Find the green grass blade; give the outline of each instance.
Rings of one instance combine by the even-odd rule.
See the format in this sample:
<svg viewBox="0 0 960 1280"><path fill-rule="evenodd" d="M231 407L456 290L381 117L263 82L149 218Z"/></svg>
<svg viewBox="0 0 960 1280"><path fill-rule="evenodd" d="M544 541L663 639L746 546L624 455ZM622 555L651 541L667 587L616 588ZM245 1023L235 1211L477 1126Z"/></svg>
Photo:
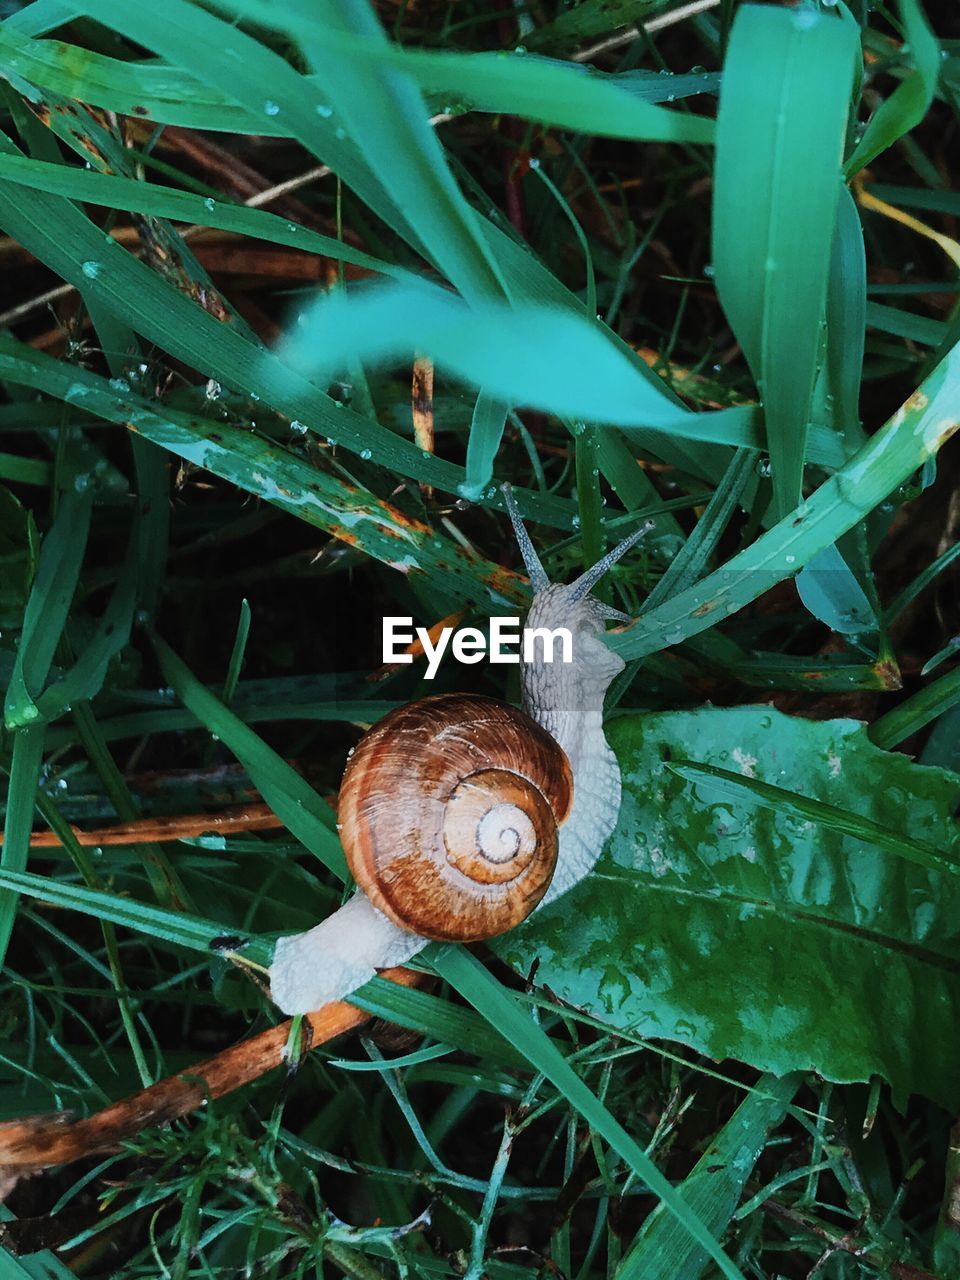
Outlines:
<svg viewBox="0 0 960 1280"><path fill-rule="evenodd" d="M652 1161L583 1082L556 1047L532 1020L523 1014L516 1002L467 950L448 946L440 949L430 958L438 972L501 1033L507 1036L535 1068L543 1073L585 1120L647 1185L689 1234L714 1261L729 1280L744 1280L741 1272L730 1260L697 1215Z"/></svg>
<svg viewBox="0 0 960 1280"><path fill-rule="evenodd" d="M874 722L870 728L870 737L878 746L890 750L908 737L936 719L960 702L960 665L945 675L930 683Z"/></svg>
<svg viewBox="0 0 960 1280"><path fill-rule="evenodd" d="M140 903L122 895L95 890L79 885L57 882L46 876L0 870L0 887L63 908L73 910L126 927L173 944L209 954L213 943L224 934L224 926L220 923ZM270 944L251 939L244 954L260 963L268 963L271 950Z"/></svg>
<svg viewBox="0 0 960 1280"><path fill-rule="evenodd" d="M14 669L6 692L4 712L7 728L17 728L37 721L41 714L35 700L40 696L65 624L76 587L89 529L92 506L92 490L88 488L68 491L62 497L56 520L42 542L37 572L24 618Z"/></svg>
<svg viewBox="0 0 960 1280"><path fill-rule="evenodd" d="M710 144L715 128L713 120L653 105L715 87L715 76L652 76L638 85L630 75L608 75L558 60L497 54L411 51L328 33L328 45L345 59L406 71L424 91L451 100L459 108L518 115L556 127L620 138ZM265 116L259 103L248 109L220 84L209 84L185 66L123 61L57 40L32 40L9 19L0 30L0 61L22 79L37 87L129 115L145 115L159 122L201 129L284 136L290 129L283 115ZM317 102L323 99L323 87L318 76L302 77ZM280 23L277 6L257 10L272 26Z"/></svg>
<svg viewBox="0 0 960 1280"><path fill-rule="evenodd" d="M777 516L783 516L800 501L807 428L817 369L840 181L840 163L856 53L852 28L831 14L805 7L796 9L743 5L737 13L726 58L717 129L713 225L713 264L719 298L753 372L764 406Z"/></svg>
<svg viewBox="0 0 960 1280"><path fill-rule="evenodd" d="M22 872L27 863L35 808L35 800L43 759L45 725L36 725L16 731L14 735L7 796L3 846L0 850L0 868L15 873ZM4 961L17 910L17 893L7 891L0 893L0 965Z"/></svg>
<svg viewBox="0 0 960 1280"><path fill-rule="evenodd" d="M791 576L860 521L929 458L933 457L957 429L960 415L960 346L953 348L924 381L920 388L838 473L828 478L794 515L786 517L707 578L651 611L608 640L612 648L626 658L639 657L677 643L712 626L720 616L734 613L776 583Z"/></svg>
<svg viewBox="0 0 960 1280"><path fill-rule="evenodd" d="M719 1237L733 1216L747 1180L764 1149L769 1132L781 1122L803 1078L799 1072L779 1078L768 1074L762 1077L719 1132L710 1140L708 1149L678 1188L678 1192L715 1236ZM703 1249L691 1239L680 1223L658 1207L646 1220L618 1270L616 1280L700 1280L709 1261Z"/></svg>
<svg viewBox="0 0 960 1280"><path fill-rule="evenodd" d="M242 763L265 800L296 838L341 879L347 878L346 864L335 830L334 814L307 782L232 711L198 681L182 661L164 641L154 635L152 640L163 674L184 704L210 732L216 734Z"/></svg>
<svg viewBox="0 0 960 1280"><path fill-rule="evenodd" d="M0 178L37 190L117 210L133 210L140 214L177 220L244 235L307 252L312 252L380 274L407 280L412 274L402 268L354 248L340 240L320 234L269 212L119 175L67 167L13 154L1 154L0 159Z"/></svg>
<svg viewBox="0 0 960 1280"><path fill-rule="evenodd" d="M906 40L915 68L873 114L861 139L844 167L848 178L861 171L879 154L915 127L924 118L932 103L939 79L941 60L939 43L930 30L917 0L900 0L899 6L905 30Z"/></svg>

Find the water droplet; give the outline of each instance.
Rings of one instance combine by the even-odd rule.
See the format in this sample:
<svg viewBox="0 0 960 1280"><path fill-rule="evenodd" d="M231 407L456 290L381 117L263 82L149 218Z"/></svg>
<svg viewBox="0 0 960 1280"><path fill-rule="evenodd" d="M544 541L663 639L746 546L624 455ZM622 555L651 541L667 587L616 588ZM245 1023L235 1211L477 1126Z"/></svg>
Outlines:
<svg viewBox="0 0 960 1280"><path fill-rule="evenodd" d="M74 479L74 488L78 491L86 491L90 486L91 482L91 478L88 474L80 473Z"/></svg>
<svg viewBox="0 0 960 1280"><path fill-rule="evenodd" d="M702 273L705 278L712 279L715 277L715 269L713 263L708 263L703 267L703 271Z"/></svg>
<svg viewBox="0 0 960 1280"><path fill-rule="evenodd" d="M125 379L117 377L118 378L111 378L108 385L114 390L120 393L127 393L130 391L130 387L128 383Z"/></svg>
<svg viewBox="0 0 960 1280"><path fill-rule="evenodd" d="M216 207L216 200L212 197L208 197L203 200L204 207L209 211L214 211Z"/></svg>
<svg viewBox="0 0 960 1280"><path fill-rule="evenodd" d="M335 137L339 140L344 140L346 136L346 132L343 128L338 126L335 130Z"/></svg>
<svg viewBox="0 0 960 1280"><path fill-rule="evenodd" d="M278 104L271 100L265 100L263 107L264 112L267 116L274 117L279 114L280 108Z"/></svg>
<svg viewBox="0 0 960 1280"><path fill-rule="evenodd" d="M372 457L372 450L368 448L365 448L360 451L360 456L362 460L369 461Z"/></svg>
<svg viewBox="0 0 960 1280"><path fill-rule="evenodd" d="M61 778L57 780L55 786L58 791L63 792L68 789L68 782L66 778Z"/></svg>
<svg viewBox="0 0 960 1280"><path fill-rule="evenodd" d="M97 278L100 274L102 270L102 264L94 260L87 260L82 263L82 271L84 275L91 279Z"/></svg>
<svg viewBox="0 0 960 1280"><path fill-rule="evenodd" d="M577 530L581 527L581 519L579 515L574 515L571 520L571 525L572 529Z"/></svg>
<svg viewBox="0 0 960 1280"><path fill-rule="evenodd" d="M297 434L305 434L308 429L304 423L296 419L291 421L290 426L291 431Z"/></svg>
<svg viewBox="0 0 960 1280"><path fill-rule="evenodd" d="M323 118L330 118L333 113L333 109L329 104L323 103L318 103L315 107L316 114Z"/></svg>
<svg viewBox="0 0 960 1280"><path fill-rule="evenodd" d="M525 46L521 44L517 46L514 51L517 56L522 56L526 54L527 50Z"/></svg>
<svg viewBox="0 0 960 1280"><path fill-rule="evenodd" d="M769 458L764 457L759 460L756 466L756 470L758 475L764 478L770 478L772 475L772 465Z"/></svg>
<svg viewBox="0 0 960 1280"><path fill-rule="evenodd" d="M206 399L212 401L218 399L222 392L222 387L215 379L209 379L206 385L205 391Z"/></svg>
<svg viewBox="0 0 960 1280"><path fill-rule="evenodd" d="M531 157L528 163L531 170L535 170L539 169L540 165L540 160L536 157Z"/></svg>

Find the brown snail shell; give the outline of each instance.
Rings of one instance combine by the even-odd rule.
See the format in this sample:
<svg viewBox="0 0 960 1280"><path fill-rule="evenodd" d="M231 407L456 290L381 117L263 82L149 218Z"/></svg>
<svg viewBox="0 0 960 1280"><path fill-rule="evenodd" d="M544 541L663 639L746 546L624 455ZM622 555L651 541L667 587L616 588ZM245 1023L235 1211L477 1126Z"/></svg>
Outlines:
<svg viewBox="0 0 960 1280"><path fill-rule="evenodd" d="M559 826L568 815L573 802L573 778L568 758L556 741L527 714L483 696L445 693L395 709L363 737L348 762L340 791L338 813L341 838L352 875L375 907L401 927L437 940L470 941L494 936L515 926L533 910L548 888L556 864Z"/></svg>

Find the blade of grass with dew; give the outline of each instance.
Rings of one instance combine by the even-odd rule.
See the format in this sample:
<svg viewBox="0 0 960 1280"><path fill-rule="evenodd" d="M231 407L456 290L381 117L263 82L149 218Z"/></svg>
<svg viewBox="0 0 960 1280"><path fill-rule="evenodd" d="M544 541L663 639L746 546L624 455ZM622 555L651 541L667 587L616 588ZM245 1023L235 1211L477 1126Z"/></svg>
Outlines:
<svg viewBox="0 0 960 1280"><path fill-rule="evenodd" d="M407 284L367 284L347 294L327 295L306 309L280 349L285 364L303 376L320 382L341 372L354 359L374 367L409 359L416 351L427 351L434 362L483 387L489 396L579 420L642 428L646 437L659 432L684 442L702 441L758 447L754 405L697 413L677 409L661 384L651 383L643 361L610 340L601 327L568 310L523 301L510 306L492 301L470 306L447 291L421 282ZM845 456L841 443L818 434L819 454L840 465Z"/></svg>
<svg viewBox="0 0 960 1280"><path fill-rule="evenodd" d="M653 76L641 87L631 82L629 73L609 75L562 61L538 57L523 59L498 53L427 52L382 46L329 33L331 48L343 57L404 70L425 92L453 98L460 108L517 115L559 128L626 139L710 144L715 133L713 120L653 105L716 87L716 76ZM34 40L7 21L0 30L0 63L23 82L111 110L182 127L286 137L289 128L281 115L270 117L238 103L231 93L210 86L183 65L158 65L147 62L127 62L59 40ZM317 100L322 97L323 81L316 75L302 78ZM258 11L274 24L278 10L272 6Z"/></svg>
<svg viewBox="0 0 960 1280"><path fill-rule="evenodd" d="M862 137L845 165L846 177L850 178L862 170L879 154L911 130L924 119L933 101L940 73L941 60L940 45L928 26L918 0L900 0L899 8L914 69L881 104L873 114Z"/></svg>
<svg viewBox="0 0 960 1280"><path fill-rule="evenodd" d="M367 450L381 465L452 493L464 479L464 469L421 451L414 444L345 407L339 408L321 391L219 321L115 243L104 239L102 232L66 200L39 192L27 206L0 180L0 222L10 234L66 280L87 290L96 301L125 320L135 330L179 359L222 382L246 390L256 372L255 392L265 401L330 441L362 455ZM567 528L575 505L556 498L516 490L517 501L523 513ZM128 397L114 391L112 415L99 406L96 411L115 421ZM11 150L11 142L0 134L0 153ZM501 499L484 499L485 505L503 506ZM76 369L78 386L83 385L82 370ZM53 364L43 366L52 375ZM77 368L63 364L65 372ZM66 251L68 241L75 252Z"/></svg>
<svg viewBox="0 0 960 1280"><path fill-rule="evenodd" d="M243 765L266 801L291 833L325 865L341 879L346 879L346 864L335 830L334 814L307 782L251 729L200 682L166 643L156 635L151 635L151 640L165 678L183 702L210 732L216 734Z"/></svg>
<svg viewBox="0 0 960 1280"><path fill-rule="evenodd" d="M734 613L777 583L789 577L866 516L942 447L960 426L960 349L958 345L940 362L908 400L838 473L828 478L794 514L787 516L698 584L682 592L606 640L624 658L640 657L677 643L714 625L718 617Z"/></svg>
<svg viewBox="0 0 960 1280"><path fill-rule="evenodd" d="M465 463L465 480L458 488L459 495L473 502L483 496L492 478L494 460L499 449L502 438L509 406L502 400L481 389L476 400L470 426Z"/></svg>
<svg viewBox="0 0 960 1280"><path fill-rule="evenodd" d="M92 510L93 492L89 484L84 489L67 491L62 495L57 517L42 541L36 576L24 616L15 664L5 698L4 715L6 727L14 729L38 721L41 713L35 701L43 691L74 595L85 550Z"/></svg>
<svg viewBox="0 0 960 1280"><path fill-rule="evenodd" d="M456 183L417 87L401 64L389 67L346 56L333 46L338 36L351 36L385 52L390 48L378 14L366 0L281 0L267 9L292 21L292 35L310 66L317 71L334 116L363 149L363 154L389 198L408 221L449 280L469 301L510 296L506 281L484 237L479 232L477 216ZM241 13L246 7L242 0L237 0Z"/></svg>
<svg viewBox="0 0 960 1280"><path fill-rule="evenodd" d="M458 194L438 179L430 163L421 174L437 203L435 236L425 245L407 212L425 214L424 193L407 208L395 198L363 151L369 140L361 136L346 147L347 130L333 119L329 94L308 82L278 54L232 24L184 0L168 0L163 12L129 7L123 0L86 0L83 9L100 23L141 44L173 64L185 67L245 106L258 119L284 119L284 132L328 164L418 252L436 265L456 285L477 296L500 293L498 272L492 266L485 243L473 232L472 215L468 221L459 217ZM268 85L270 97L265 97L262 85Z"/></svg>
<svg viewBox="0 0 960 1280"><path fill-rule="evenodd" d="M80 404L108 420L127 425L130 430L345 541L403 573L430 573L432 588L454 601L487 600L493 606L516 603L527 596L521 577L500 566L468 557L459 546L388 504L371 498L295 455L243 429L218 422L212 431L210 422L164 407L161 413L155 401L141 400L129 392L119 396L105 379L0 336L0 371L6 378ZM535 496L527 511L537 519L546 514ZM561 522L567 527L576 507L566 502L570 514Z"/></svg>
<svg viewBox="0 0 960 1280"><path fill-rule="evenodd" d="M408 280L413 274L401 267L354 248L342 241L322 234L264 210L253 208L119 175L69 167L4 152L0 157L0 178L34 189L107 208L182 221L246 236L331 258L375 273Z"/></svg>
<svg viewBox="0 0 960 1280"><path fill-rule="evenodd" d="M220 923L140 903L121 895L90 889L84 886L55 881L46 876L0 870L0 888L62 908L76 911L129 928L172 944L209 954L213 943L224 935L224 926ZM244 955L260 964L268 964L273 944L253 938L243 943Z"/></svg>
<svg viewBox="0 0 960 1280"><path fill-rule="evenodd" d="M771 1131L780 1124L804 1078L800 1072L781 1077L766 1074L759 1079L731 1117L710 1141L708 1148L678 1188L679 1193L718 1239L731 1220L747 1181L764 1150ZM700 1280L709 1262L705 1251L692 1240L680 1224L659 1206L646 1219L617 1271L617 1280Z"/></svg>
<svg viewBox="0 0 960 1280"><path fill-rule="evenodd" d="M857 814L772 784L715 766L689 761L671 761L665 767L684 779L738 800L746 800L784 815L816 823L832 831L851 836L930 870L960 876L960 851L957 857L947 856L937 847L890 831L886 826ZM960 828L955 843L960 844Z"/></svg>
<svg viewBox="0 0 960 1280"><path fill-rule="evenodd" d="M507 1037L537 1070L541 1071L586 1121L664 1204L688 1233L710 1256L729 1280L745 1280L741 1272L731 1261L696 1214L648 1156L583 1082L556 1047L532 1019L522 1013L514 997L501 986L465 948L445 946L431 953L431 962L443 978L494 1027Z"/></svg>
<svg viewBox="0 0 960 1280"><path fill-rule="evenodd" d="M796 10L747 4L738 9L726 57L718 119L714 187L712 256L718 296L751 368L764 405L776 514L781 517L798 504L802 486L806 431L815 384L840 181L840 163L857 49L852 28L832 15L804 7Z"/></svg>

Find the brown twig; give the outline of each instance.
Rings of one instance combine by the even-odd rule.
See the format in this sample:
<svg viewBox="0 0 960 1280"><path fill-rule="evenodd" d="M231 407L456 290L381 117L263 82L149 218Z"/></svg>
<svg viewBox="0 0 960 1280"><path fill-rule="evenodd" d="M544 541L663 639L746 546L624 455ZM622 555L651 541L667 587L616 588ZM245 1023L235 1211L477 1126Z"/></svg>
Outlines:
<svg viewBox="0 0 960 1280"><path fill-rule="evenodd" d="M188 1069L129 1096L84 1119L74 1120L65 1112L36 1116L0 1124L0 1175L26 1173L70 1162L93 1154L116 1149L145 1128L171 1122L209 1101L226 1095L282 1064L292 1020L287 1020ZM373 1016L343 1001L335 1001L304 1017L304 1043L312 1049L368 1021ZM424 976L406 968L384 970L380 976L404 986L416 986Z"/></svg>
<svg viewBox="0 0 960 1280"><path fill-rule="evenodd" d="M283 824L266 804L249 804L239 810L235 809L219 814L194 814L147 818L90 830L70 827L78 844L85 847L120 846L193 838L206 833L230 834L237 832L256 831L280 828ZM59 847L62 842L53 831L42 831L31 834L30 848ZM0 847L4 838L0 833Z"/></svg>

